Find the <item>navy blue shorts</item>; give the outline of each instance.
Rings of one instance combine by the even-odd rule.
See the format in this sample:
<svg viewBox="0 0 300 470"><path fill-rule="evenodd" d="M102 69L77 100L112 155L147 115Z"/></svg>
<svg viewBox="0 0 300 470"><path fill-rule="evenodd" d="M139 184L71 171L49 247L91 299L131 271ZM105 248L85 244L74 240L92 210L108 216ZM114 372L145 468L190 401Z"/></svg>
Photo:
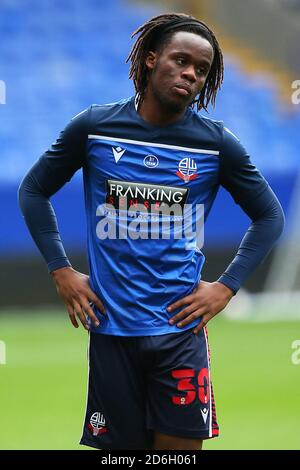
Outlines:
<svg viewBox="0 0 300 470"><path fill-rule="evenodd" d="M218 436L218 426L216 420L214 398L210 379L209 354L206 329L202 329L198 336L190 329L183 332L157 336L129 337L113 336L94 333L90 333L88 401L83 433L80 443L89 446L101 449L148 449L152 447L153 432L157 431L164 434L186 438L206 439Z"/></svg>

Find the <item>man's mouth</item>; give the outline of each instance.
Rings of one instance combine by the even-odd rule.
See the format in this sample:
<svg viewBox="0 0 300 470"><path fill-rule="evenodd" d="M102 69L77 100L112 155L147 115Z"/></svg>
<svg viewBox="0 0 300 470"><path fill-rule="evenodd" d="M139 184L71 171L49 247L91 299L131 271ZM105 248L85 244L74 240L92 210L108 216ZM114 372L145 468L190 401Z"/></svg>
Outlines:
<svg viewBox="0 0 300 470"><path fill-rule="evenodd" d="M187 84L176 84L173 88L175 89L177 93L183 96L186 96L191 95L192 91L191 87Z"/></svg>

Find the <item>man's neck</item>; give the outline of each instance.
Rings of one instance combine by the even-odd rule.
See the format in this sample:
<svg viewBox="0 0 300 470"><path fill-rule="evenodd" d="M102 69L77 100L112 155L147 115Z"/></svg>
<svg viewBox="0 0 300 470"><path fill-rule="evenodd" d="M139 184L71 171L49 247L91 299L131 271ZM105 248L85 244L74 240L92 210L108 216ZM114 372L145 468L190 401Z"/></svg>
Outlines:
<svg viewBox="0 0 300 470"><path fill-rule="evenodd" d="M138 112L140 115L146 122L159 127L164 127L172 124L181 119L185 113L186 107L178 112L174 112L169 111L156 99L148 94L146 94L141 104L139 105Z"/></svg>

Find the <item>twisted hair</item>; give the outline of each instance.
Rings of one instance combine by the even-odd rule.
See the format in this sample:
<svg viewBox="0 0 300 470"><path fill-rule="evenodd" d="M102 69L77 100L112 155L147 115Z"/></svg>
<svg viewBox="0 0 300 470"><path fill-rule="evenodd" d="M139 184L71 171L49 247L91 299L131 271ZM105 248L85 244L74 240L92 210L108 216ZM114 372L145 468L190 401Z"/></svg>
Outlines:
<svg viewBox="0 0 300 470"><path fill-rule="evenodd" d="M214 58L208 75L203 88L197 98L192 104L198 111L201 109L207 110L209 103L215 106L216 95L222 84L224 72L223 59L223 55L218 42L212 30L210 30L206 24L190 15L179 13L172 13L168 14L163 14L152 18L133 32L132 37L138 36L127 58L126 62L131 62L129 73L129 78L133 80L138 99L138 105L143 101L146 91L149 75L148 69L146 65L146 59L150 51L154 51L161 50L171 38L175 32L182 31L191 32L199 35L208 40L212 47L214 52Z"/></svg>

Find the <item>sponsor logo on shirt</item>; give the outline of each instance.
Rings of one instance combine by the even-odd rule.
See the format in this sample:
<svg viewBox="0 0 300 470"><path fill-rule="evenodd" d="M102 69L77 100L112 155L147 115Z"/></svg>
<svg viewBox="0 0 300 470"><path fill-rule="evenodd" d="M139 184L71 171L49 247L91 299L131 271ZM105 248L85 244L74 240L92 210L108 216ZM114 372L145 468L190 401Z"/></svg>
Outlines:
<svg viewBox="0 0 300 470"><path fill-rule="evenodd" d="M165 186L133 182L110 180L106 180L106 186L107 191L106 198L106 203L111 205L116 209L122 209L127 210L142 205L144 211L150 213L156 210L160 210L165 206L169 207L177 204L181 209L182 212L188 196L188 188Z"/></svg>
<svg viewBox="0 0 300 470"><path fill-rule="evenodd" d="M105 200L97 206L96 215L99 219L96 225L96 235L99 240L122 240L129 239L133 240L144 239L185 239L185 250L198 251L204 244L204 204L195 205L186 203L190 189L182 187L166 186L137 182L133 182L107 179L106 184L106 193Z"/></svg>
<svg viewBox="0 0 300 470"><path fill-rule="evenodd" d="M157 157L153 155L149 155L144 158L144 165L149 168L154 168L159 165L159 161Z"/></svg>

